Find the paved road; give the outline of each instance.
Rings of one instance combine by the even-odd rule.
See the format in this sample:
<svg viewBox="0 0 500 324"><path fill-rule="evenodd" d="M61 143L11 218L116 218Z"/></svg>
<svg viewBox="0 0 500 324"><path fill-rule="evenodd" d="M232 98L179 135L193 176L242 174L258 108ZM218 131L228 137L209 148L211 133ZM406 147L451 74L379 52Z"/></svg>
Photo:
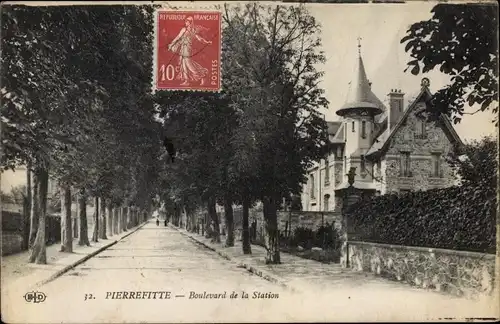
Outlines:
<svg viewBox="0 0 500 324"><path fill-rule="evenodd" d="M140 230L56 280L40 288L47 296L47 300L41 304L15 303L10 311L16 311L16 322L32 323L63 322L81 323L195 322L235 322L292 321L405 320L444 317L456 317L461 305L453 302L444 305L434 304L421 299L424 294L411 298L405 298L405 290L387 292L382 289L366 291L361 289L346 291L340 289L329 293L314 291L306 293L294 293L247 272L209 250L194 243L174 229L156 226L152 221ZM279 298L252 298L256 292L266 297L279 295ZM191 298L193 293L199 297L206 292L213 298ZM238 294L236 299L229 298L233 291ZM241 292L247 292L249 299L243 299ZM224 298L214 299L218 294L224 294ZM8 316L4 320L12 323Z"/></svg>

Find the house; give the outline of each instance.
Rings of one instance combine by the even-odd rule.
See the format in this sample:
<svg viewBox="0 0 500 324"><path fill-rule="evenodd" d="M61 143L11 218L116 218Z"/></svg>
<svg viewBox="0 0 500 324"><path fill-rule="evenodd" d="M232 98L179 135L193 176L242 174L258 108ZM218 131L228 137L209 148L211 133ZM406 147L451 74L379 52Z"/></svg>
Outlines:
<svg viewBox="0 0 500 324"><path fill-rule="evenodd" d="M388 93L388 108L373 92L365 71L364 64L360 52L358 60L358 70L351 94L345 105L336 111L341 120L328 123L329 138L333 148L332 152L324 159L315 163L308 171L308 180L303 189L301 198L304 211L332 211L341 208L341 192L349 186L346 173L354 166L356 170L354 186L363 194L381 194L448 187L455 183L455 174L445 160L446 155L457 145L463 145L447 116L442 115L437 122L428 122L425 116L426 106L432 94L429 90L430 81L426 78L422 79L421 86L414 96L410 97L405 108L405 95L401 90L393 89Z"/></svg>

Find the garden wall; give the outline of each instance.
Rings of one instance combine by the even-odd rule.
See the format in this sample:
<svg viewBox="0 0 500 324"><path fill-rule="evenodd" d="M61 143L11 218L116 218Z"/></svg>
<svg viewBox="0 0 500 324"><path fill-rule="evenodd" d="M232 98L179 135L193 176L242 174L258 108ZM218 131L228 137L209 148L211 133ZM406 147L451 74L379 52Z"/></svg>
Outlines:
<svg viewBox="0 0 500 324"><path fill-rule="evenodd" d="M491 293L494 286L495 255L482 253L441 249L427 248L364 242L349 241L349 257L350 267L356 271L367 271L392 280L404 282L415 286L449 293L459 296L471 296Z"/></svg>
<svg viewBox="0 0 500 324"><path fill-rule="evenodd" d="M316 230L323 225L326 226L333 226L339 230L341 227L341 221L342 217L340 212L321 212L299 211L294 211L290 212L284 211L278 211L278 228L283 235L288 234L287 232L291 230L291 232L298 228L305 228L313 230ZM262 211L250 210L250 225L256 220L256 234L257 238L262 238L264 234L264 220ZM290 224L287 230L287 222Z"/></svg>
<svg viewBox="0 0 500 324"><path fill-rule="evenodd" d="M27 243L29 235L29 220L24 221L22 213L9 211L2 211L2 255L6 255L20 252L27 249L28 247ZM46 240L47 244L52 244L60 241L61 235L61 224L59 216L47 215L46 222Z"/></svg>
<svg viewBox="0 0 500 324"><path fill-rule="evenodd" d="M4 256L16 253L23 251L23 237L21 234L14 232L2 232L2 256Z"/></svg>

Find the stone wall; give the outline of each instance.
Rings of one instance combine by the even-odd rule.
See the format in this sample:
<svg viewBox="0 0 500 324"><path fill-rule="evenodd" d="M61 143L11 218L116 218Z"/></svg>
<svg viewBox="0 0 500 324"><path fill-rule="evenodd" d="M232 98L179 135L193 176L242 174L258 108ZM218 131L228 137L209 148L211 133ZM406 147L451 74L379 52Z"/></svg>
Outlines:
<svg viewBox="0 0 500 324"><path fill-rule="evenodd" d="M2 232L2 256L3 256L16 253L23 251L23 238L21 234L13 232Z"/></svg>
<svg viewBox="0 0 500 324"><path fill-rule="evenodd" d="M278 228L282 234L285 234L287 222L290 223L288 231L293 231L299 227L310 228L308 229L316 230L323 225L334 225L337 229L341 228L341 212L306 212L304 211L296 212L278 211ZM260 211L251 210L249 220L251 226L253 221L256 221L257 240L263 239L265 231L263 213Z"/></svg>
<svg viewBox="0 0 500 324"><path fill-rule="evenodd" d="M489 294L493 291L495 264L495 255L462 251L391 245L375 243L349 241L349 264L353 270L371 272L382 277L404 282L414 286L445 292L455 295L471 297L481 294Z"/></svg>

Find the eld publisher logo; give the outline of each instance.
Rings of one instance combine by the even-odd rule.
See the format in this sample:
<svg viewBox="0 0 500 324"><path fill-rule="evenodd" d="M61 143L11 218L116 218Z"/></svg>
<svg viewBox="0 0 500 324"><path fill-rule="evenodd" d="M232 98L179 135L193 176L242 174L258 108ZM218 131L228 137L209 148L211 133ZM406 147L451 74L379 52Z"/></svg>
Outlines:
<svg viewBox="0 0 500 324"><path fill-rule="evenodd" d="M41 303L45 301L46 299L46 295L42 292L29 292L24 295L24 299L27 301L25 302Z"/></svg>

